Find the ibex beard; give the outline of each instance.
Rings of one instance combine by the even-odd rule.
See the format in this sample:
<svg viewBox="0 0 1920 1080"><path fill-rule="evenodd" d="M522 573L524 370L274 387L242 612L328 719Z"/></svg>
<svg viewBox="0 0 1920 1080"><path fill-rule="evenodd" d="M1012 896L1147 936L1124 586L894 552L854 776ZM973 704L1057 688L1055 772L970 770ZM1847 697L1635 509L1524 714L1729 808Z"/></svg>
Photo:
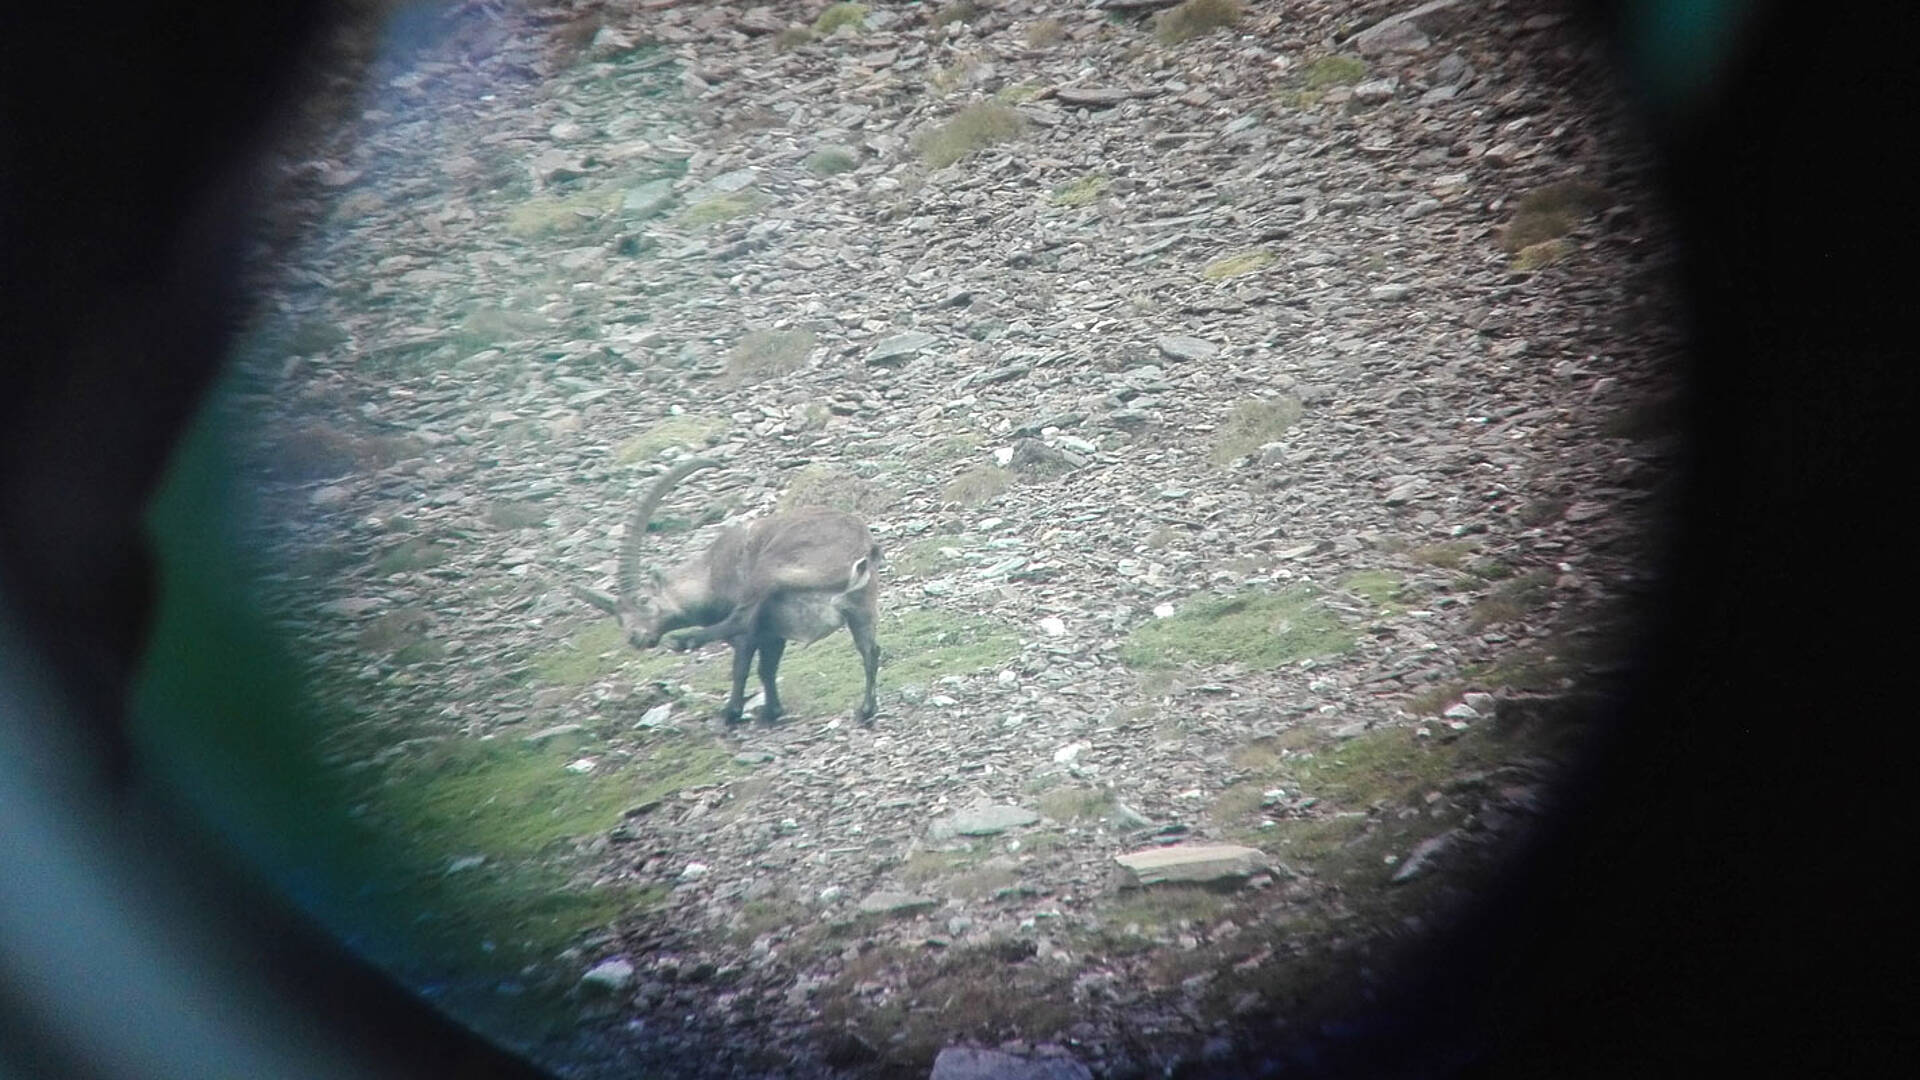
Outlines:
<svg viewBox="0 0 1920 1080"><path fill-rule="evenodd" d="M746 678L756 656L765 700L759 718L769 722L783 713L775 679L787 642L811 643L847 626L864 666L865 691L854 717L867 724L876 713L875 684L880 652L875 637L880 550L859 517L823 507L807 507L773 514L745 526L729 527L703 552L665 573L643 567L645 536L653 511L670 490L691 473L717 465L708 459L691 459L673 467L644 496L628 522L618 567L616 596L576 586L574 595L616 618L629 643L640 650L655 647L667 632L698 628L667 643L679 651L723 640L733 647L731 693L721 715L731 724L742 719Z"/></svg>

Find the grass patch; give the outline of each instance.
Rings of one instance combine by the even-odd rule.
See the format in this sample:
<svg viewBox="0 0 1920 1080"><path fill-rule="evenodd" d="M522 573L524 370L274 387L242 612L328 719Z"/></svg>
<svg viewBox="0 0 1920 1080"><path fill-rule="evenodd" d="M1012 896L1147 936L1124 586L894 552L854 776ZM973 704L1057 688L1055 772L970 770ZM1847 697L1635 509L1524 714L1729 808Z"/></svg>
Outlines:
<svg viewBox="0 0 1920 1080"><path fill-rule="evenodd" d="M617 191L587 191L559 197L536 197L510 208L505 214L505 229L509 235L522 240L531 240L554 236L582 233L594 230L605 216L621 204L623 193Z"/></svg>
<svg viewBox="0 0 1920 1080"><path fill-rule="evenodd" d="M1215 797L1209 809L1210 817L1216 825L1227 826L1238 822L1259 810L1262 804L1263 794L1268 785L1254 782L1242 782L1230 786Z"/></svg>
<svg viewBox="0 0 1920 1080"><path fill-rule="evenodd" d="M785 52L805 45L813 41L816 35L812 29L804 26L789 26L773 36L773 46L777 52Z"/></svg>
<svg viewBox="0 0 1920 1080"><path fill-rule="evenodd" d="M272 452L273 470L286 480L301 481L328 479L345 475L355 470L358 460L356 444L350 436L328 427L312 425L293 432L278 441Z"/></svg>
<svg viewBox="0 0 1920 1080"><path fill-rule="evenodd" d="M1488 596L1475 603L1469 615L1468 625L1471 630L1477 631L1496 624L1518 620L1528 613L1545 605L1551 599L1551 590L1555 575L1551 570L1539 569L1496 585Z"/></svg>
<svg viewBox="0 0 1920 1080"><path fill-rule="evenodd" d="M1528 245L1517 252L1510 264L1510 269L1517 273L1531 273L1556 263L1573 251L1572 242L1561 238L1556 238Z"/></svg>
<svg viewBox="0 0 1920 1080"><path fill-rule="evenodd" d="M937 9L930 18L931 26L940 27L957 22L971 22L979 16L980 8L969 0L956 0Z"/></svg>
<svg viewBox="0 0 1920 1080"><path fill-rule="evenodd" d="M943 501L973 507L983 504L1009 489L1014 478L1009 470L991 466L979 466L966 471L945 486L942 493Z"/></svg>
<svg viewBox="0 0 1920 1080"><path fill-rule="evenodd" d="M541 654L533 662L534 675L542 682L563 686L585 685L615 671L634 655L628 647L616 622L609 619L598 622L575 634L566 645Z"/></svg>
<svg viewBox="0 0 1920 1080"><path fill-rule="evenodd" d="M526 501L496 500L488 505L485 515L486 522L496 528L506 530L525 529L543 524L550 517L550 512L540 504Z"/></svg>
<svg viewBox="0 0 1920 1080"><path fill-rule="evenodd" d="M749 214L759 209L770 201L767 196L752 188L743 188L735 191L714 195L686 208L679 214L678 219L682 224L697 227L710 225Z"/></svg>
<svg viewBox="0 0 1920 1080"><path fill-rule="evenodd" d="M1582 220L1611 205L1611 198L1597 185L1580 179L1551 183L1535 189L1521 198L1509 223L1502 231L1500 241L1501 248L1510 254L1521 252L1525 248L1565 236Z"/></svg>
<svg viewBox="0 0 1920 1080"><path fill-rule="evenodd" d="M933 609L885 610L875 631L883 652L878 682L882 689L912 684L926 686L947 675L967 675L999 668L1019 654L1018 636L999 621ZM783 704L797 715L823 715L852 707L865 685L858 654L844 633L838 633L809 647L789 646L778 677ZM723 689L727 675L725 657L712 671Z"/></svg>
<svg viewBox="0 0 1920 1080"><path fill-rule="evenodd" d="M793 330L761 330L749 332L740 339L729 353L725 370L727 376L741 382L752 382L791 373L802 367L819 339L812 331L797 329Z"/></svg>
<svg viewBox="0 0 1920 1080"><path fill-rule="evenodd" d="M851 151L841 147L825 147L815 151L807 157L805 164L809 170L817 175L826 176L835 175L851 171L858 167L858 157Z"/></svg>
<svg viewBox="0 0 1920 1080"><path fill-rule="evenodd" d="M376 561L372 569L375 575L381 577L431 568L443 564L451 554L452 548L439 540L431 538L414 538L386 550Z"/></svg>
<svg viewBox="0 0 1920 1080"><path fill-rule="evenodd" d="M1337 806L1358 810L1383 801L1404 800L1417 801L1423 793L1441 786L1459 772L1487 762L1490 747L1485 736L1473 733L1447 744L1418 737L1411 728L1396 727L1376 730L1290 761L1292 784Z"/></svg>
<svg viewBox="0 0 1920 1080"><path fill-rule="evenodd" d="M1102 820L1113 810L1116 801L1111 792L1081 786L1063 786L1049 790L1039 798L1037 805L1040 812L1050 819L1063 823Z"/></svg>
<svg viewBox="0 0 1920 1080"><path fill-rule="evenodd" d="M1094 908L1102 920L1118 930L1137 925L1142 933L1153 934L1216 921L1228 906L1227 897L1201 886L1169 884L1125 891Z"/></svg>
<svg viewBox="0 0 1920 1080"><path fill-rule="evenodd" d="M1220 281L1257 271L1273 263L1277 257L1270 251L1265 249L1253 249L1214 260L1201 269L1201 277L1208 281Z"/></svg>
<svg viewBox="0 0 1920 1080"><path fill-rule="evenodd" d="M1297 398L1283 396L1278 398L1251 399L1237 403L1215 436L1209 459L1216 465L1224 465L1255 452L1263 445L1279 440L1303 415L1303 408Z"/></svg>
<svg viewBox="0 0 1920 1080"><path fill-rule="evenodd" d="M1099 174L1090 174L1071 182L1054 188L1050 197L1051 203L1056 206L1071 208L1085 207L1098 200L1109 187L1109 179Z"/></svg>
<svg viewBox="0 0 1920 1080"><path fill-rule="evenodd" d="M1016 105L1032 98L1039 93L1041 88L1029 83L1019 83L1003 87L992 95L992 101L1008 105Z"/></svg>
<svg viewBox="0 0 1920 1080"><path fill-rule="evenodd" d="M1467 559L1477 548L1472 541L1450 541L1419 547L1408 552L1408 557L1416 562L1447 570L1460 570L1465 564Z"/></svg>
<svg viewBox="0 0 1920 1080"><path fill-rule="evenodd" d="M1355 639L1338 618L1315 603L1312 591L1302 588L1281 593L1251 592L1230 598L1195 602L1175 616L1146 623L1131 632L1119 652L1122 662L1133 668L1169 668L1186 663L1239 664L1252 669L1271 669L1303 658L1336 655L1351 647Z"/></svg>
<svg viewBox="0 0 1920 1080"><path fill-rule="evenodd" d="M896 552L887 552L885 567L895 575L916 578L933 576L938 572L963 564L966 552L975 545L969 538L950 536L936 536L913 541Z"/></svg>
<svg viewBox="0 0 1920 1080"><path fill-rule="evenodd" d="M813 24L813 31L822 36L829 35L843 27L850 26L857 30L863 26L868 10L867 6L857 3L841 2L829 5L816 18Z"/></svg>
<svg viewBox="0 0 1920 1080"><path fill-rule="evenodd" d="M1308 92L1319 92L1333 87L1358 83L1366 74L1366 64L1358 58L1338 55L1329 55L1317 59L1306 68L1301 77L1301 84Z"/></svg>
<svg viewBox="0 0 1920 1080"><path fill-rule="evenodd" d="M1407 588L1405 580L1401 575L1385 570L1359 571L1348 576L1341 585L1346 590L1362 597L1385 614L1392 614L1405 610Z"/></svg>
<svg viewBox="0 0 1920 1080"><path fill-rule="evenodd" d="M1312 862L1318 862L1337 852L1361 836L1367 828L1367 819L1361 815L1309 819L1282 819L1262 839L1262 848L1284 858Z"/></svg>
<svg viewBox="0 0 1920 1080"><path fill-rule="evenodd" d="M976 150L1016 138L1024 129L1026 120L1011 108L995 103L969 105L938 127L920 134L914 141L915 148L930 167L940 168L958 161Z"/></svg>
<svg viewBox="0 0 1920 1080"><path fill-rule="evenodd" d="M651 460L671 446L696 451L710 444L714 437L728 428L728 421L722 419L689 415L667 417L645 432L626 441L616 450L616 460L623 464L632 464Z"/></svg>
<svg viewBox="0 0 1920 1080"><path fill-rule="evenodd" d="M789 510L804 506L822 506L862 515L870 515L886 509L898 501L898 496L884 485L824 466L810 465L797 471L779 501L779 510Z"/></svg>
<svg viewBox="0 0 1920 1080"><path fill-rule="evenodd" d="M403 607L385 613L371 621L358 635L357 642L361 648L376 652L393 652L422 640L432 617L424 609L409 607Z"/></svg>
<svg viewBox="0 0 1920 1080"><path fill-rule="evenodd" d="M1172 45L1181 43L1203 34L1232 25L1240 19L1243 13L1243 7L1239 0L1186 0L1177 6L1159 14L1155 21L1155 36L1163 44Z"/></svg>
<svg viewBox="0 0 1920 1080"><path fill-rule="evenodd" d="M1065 24L1058 18L1042 18L1029 24L1024 33L1024 40L1028 47L1040 48L1062 41L1066 35Z"/></svg>

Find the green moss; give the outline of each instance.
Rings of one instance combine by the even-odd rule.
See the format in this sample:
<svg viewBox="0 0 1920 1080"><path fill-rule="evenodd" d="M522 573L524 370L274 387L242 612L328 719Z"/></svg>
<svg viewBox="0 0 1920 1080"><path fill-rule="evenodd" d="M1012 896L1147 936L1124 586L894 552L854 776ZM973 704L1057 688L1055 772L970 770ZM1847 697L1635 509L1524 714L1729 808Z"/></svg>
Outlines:
<svg viewBox="0 0 1920 1080"><path fill-rule="evenodd" d="M1236 404L1215 436L1209 458L1215 465L1224 465L1253 453L1265 444L1277 441L1303 416L1303 408L1297 398L1283 397L1250 399Z"/></svg>
<svg viewBox="0 0 1920 1080"><path fill-rule="evenodd" d="M915 139L915 147L930 167L940 168L958 161L978 149L1015 138L1024 130L1025 120L1013 109L1000 104L984 103L966 107L938 127L923 133Z"/></svg>
<svg viewBox="0 0 1920 1080"><path fill-rule="evenodd" d="M858 165L858 158L851 151L837 147L825 147L811 153L806 160L806 167L812 172L818 175L834 175L854 170Z"/></svg>
<svg viewBox="0 0 1920 1080"><path fill-rule="evenodd" d="M813 30L803 26L791 26L778 32L773 38L773 45L776 51L785 52L805 45L813 41L816 35Z"/></svg>
<svg viewBox="0 0 1920 1080"><path fill-rule="evenodd" d="M1084 207L1098 200L1105 192L1109 186L1107 178L1099 174L1090 174L1069 183L1055 187L1050 197L1053 205L1072 208Z"/></svg>
<svg viewBox="0 0 1920 1080"><path fill-rule="evenodd" d="M688 414L666 418L645 432L626 441L616 450L616 459L624 465L651 460L669 447L679 447L689 450L697 450L709 445L714 437L727 429L729 422L723 419Z"/></svg>
<svg viewBox="0 0 1920 1080"><path fill-rule="evenodd" d="M1173 667L1184 663L1239 664L1255 669L1271 669L1302 658L1335 655L1351 647L1355 639L1336 617L1315 603L1311 590L1301 588L1278 594L1251 591L1229 599L1196 601L1174 617L1147 622L1130 633L1119 654L1123 662L1134 668Z"/></svg>
<svg viewBox="0 0 1920 1080"><path fill-rule="evenodd" d="M686 208L677 217L682 224L696 227L709 225L746 215L759 209L770 201L766 196L751 187L711 196Z"/></svg>
<svg viewBox="0 0 1920 1080"><path fill-rule="evenodd" d="M1205 33L1232 25L1240 19L1243 13L1243 7L1239 0L1187 0L1159 14L1155 21L1155 36L1163 44L1178 44Z"/></svg>
<svg viewBox="0 0 1920 1080"><path fill-rule="evenodd" d="M1219 281L1257 271L1273 263L1277 257L1268 249L1252 249L1213 260L1201 270L1201 277L1208 281Z"/></svg>
<svg viewBox="0 0 1920 1080"><path fill-rule="evenodd" d="M1358 83L1366 74L1366 64L1358 58L1338 55L1329 55L1317 59L1305 69L1301 77L1302 84L1307 91L1323 91L1331 87Z"/></svg>
<svg viewBox="0 0 1920 1080"><path fill-rule="evenodd" d="M1013 477L1010 471L992 466L980 466L966 471L947 484L942 493L943 501L970 507L978 506L1005 492L1011 486Z"/></svg>
<svg viewBox="0 0 1920 1080"><path fill-rule="evenodd" d="M799 370L817 343L817 335L805 329L752 331L743 336L729 354L725 370L728 376L744 382L751 382L786 374Z"/></svg>
<svg viewBox="0 0 1920 1080"><path fill-rule="evenodd" d="M816 18L813 24L813 30L821 36L829 35L844 26L850 26L856 29L861 28L868 10L867 6L856 3L841 2L829 5Z"/></svg>

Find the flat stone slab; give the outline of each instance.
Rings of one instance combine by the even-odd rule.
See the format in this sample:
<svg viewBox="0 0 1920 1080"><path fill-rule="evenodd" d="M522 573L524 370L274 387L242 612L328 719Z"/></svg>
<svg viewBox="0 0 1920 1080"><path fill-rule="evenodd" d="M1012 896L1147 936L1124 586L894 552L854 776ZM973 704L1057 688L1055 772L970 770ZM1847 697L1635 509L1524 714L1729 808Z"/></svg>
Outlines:
<svg viewBox="0 0 1920 1080"><path fill-rule="evenodd" d="M1054 97L1066 105L1098 108L1112 107L1130 99L1134 96L1133 92L1122 88L1062 87L1055 90Z"/></svg>
<svg viewBox="0 0 1920 1080"><path fill-rule="evenodd" d="M1181 335L1170 335L1156 339L1155 346L1161 354L1169 358L1189 361L1210 359L1219 354L1220 346L1207 340Z"/></svg>
<svg viewBox="0 0 1920 1080"><path fill-rule="evenodd" d="M1206 845L1179 845L1141 850L1116 856L1115 861L1132 875L1131 884L1139 886L1166 883L1202 883L1249 877L1267 866L1266 854L1257 849L1236 845L1210 844Z"/></svg>
<svg viewBox="0 0 1920 1080"><path fill-rule="evenodd" d="M876 344L866 360L867 364L875 366L893 366L901 364L915 354L936 343L938 339L934 335L919 331L912 331L884 339Z"/></svg>
<svg viewBox="0 0 1920 1080"><path fill-rule="evenodd" d="M981 802L947 816L935 820L928 830L935 839L946 839L955 836L993 836L1012 828L1033 824L1040 819L1040 815L1034 811L1011 805Z"/></svg>
<svg viewBox="0 0 1920 1080"><path fill-rule="evenodd" d="M1087 1066L1070 1057L1026 1057L997 1050L962 1047L948 1047L941 1050L935 1060L929 1080L1091 1080L1092 1074Z"/></svg>

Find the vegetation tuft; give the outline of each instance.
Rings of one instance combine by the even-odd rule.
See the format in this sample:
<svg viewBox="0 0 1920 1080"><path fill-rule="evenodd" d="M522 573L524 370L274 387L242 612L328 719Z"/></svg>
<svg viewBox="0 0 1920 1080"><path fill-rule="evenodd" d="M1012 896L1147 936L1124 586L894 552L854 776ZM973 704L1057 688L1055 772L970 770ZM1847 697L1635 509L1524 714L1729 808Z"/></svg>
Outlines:
<svg viewBox="0 0 1920 1080"><path fill-rule="evenodd" d="M915 139L915 148L930 167L939 168L949 165L984 147L1011 140L1024 131L1025 121L1013 108L993 103L982 103L969 106L961 110L939 127L923 133Z"/></svg>
<svg viewBox="0 0 1920 1080"><path fill-rule="evenodd" d="M1181 43L1203 34L1232 25L1242 17L1244 9L1239 0L1187 0L1159 14L1155 21L1155 36L1161 43L1171 45Z"/></svg>

